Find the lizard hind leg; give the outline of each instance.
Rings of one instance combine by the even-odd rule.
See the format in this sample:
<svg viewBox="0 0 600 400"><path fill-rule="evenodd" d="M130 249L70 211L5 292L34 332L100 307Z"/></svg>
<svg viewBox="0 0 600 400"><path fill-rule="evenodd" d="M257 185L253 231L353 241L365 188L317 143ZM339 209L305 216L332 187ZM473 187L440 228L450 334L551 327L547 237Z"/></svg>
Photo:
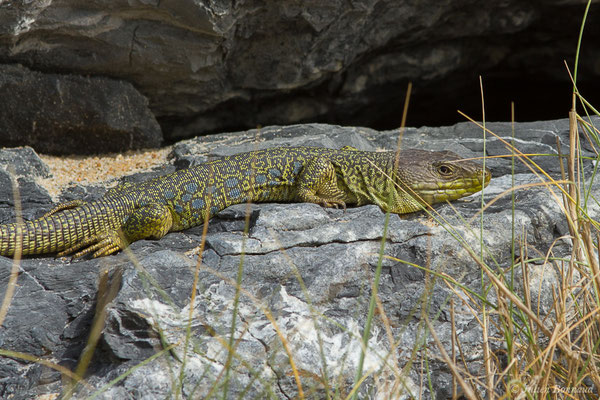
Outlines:
<svg viewBox="0 0 600 400"><path fill-rule="evenodd" d="M165 204L151 203L132 212L123 225L119 228L110 228L83 240L71 247L60 252L57 256L61 257L76 252L72 258L79 258L89 254L94 258L111 254L123 249L135 241L148 238L159 239L169 232L173 224L173 218L170 210Z"/></svg>
<svg viewBox="0 0 600 400"><path fill-rule="evenodd" d="M337 177L334 165L326 157L314 157L306 162L298 178L298 196L301 201L319 204L325 207L332 207L336 208L341 207L346 210L346 201L353 200L350 196L339 189L337 182Z"/></svg>
<svg viewBox="0 0 600 400"><path fill-rule="evenodd" d="M85 204L85 202L81 200L77 199L79 200L75 200L64 203L59 204L56 206L51 210L45 214L42 218L45 218L54 214L60 211L72 209L76 208Z"/></svg>

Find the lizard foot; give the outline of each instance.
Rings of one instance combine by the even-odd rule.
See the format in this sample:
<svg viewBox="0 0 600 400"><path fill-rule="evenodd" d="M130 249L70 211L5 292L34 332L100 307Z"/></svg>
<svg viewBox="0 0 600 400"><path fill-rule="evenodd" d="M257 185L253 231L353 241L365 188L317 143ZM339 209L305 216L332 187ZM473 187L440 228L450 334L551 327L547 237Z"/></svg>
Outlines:
<svg viewBox="0 0 600 400"><path fill-rule="evenodd" d="M82 257L88 254L92 253L92 258L95 258L112 254L127 247L127 243L120 233L114 230L109 230L85 239L82 241L69 248L64 250L57 254L57 257L61 257L77 252L71 256L73 259Z"/></svg>
<svg viewBox="0 0 600 400"><path fill-rule="evenodd" d="M331 199L321 199L319 202L320 205L324 207L333 208L337 209L342 208L345 213L346 209L346 204L345 202L341 200Z"/></svg>

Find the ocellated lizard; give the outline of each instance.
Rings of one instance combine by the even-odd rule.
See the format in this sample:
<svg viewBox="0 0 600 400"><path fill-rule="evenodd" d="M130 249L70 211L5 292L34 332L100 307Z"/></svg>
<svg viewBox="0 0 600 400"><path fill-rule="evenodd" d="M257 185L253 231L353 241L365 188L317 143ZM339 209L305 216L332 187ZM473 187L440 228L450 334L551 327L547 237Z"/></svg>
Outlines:
<svg viewBox="0 0 600 400"><path fill-rule="evenodd" d="M364 152L349 147L339 150L305 147L267 149L239 154L212 161L142 183L125 185L109 190L104 197L92 202L75 201L60 205L41 218L19 224L13 223L0 225L0 255L12 256L19 246L23 255L56 253L60 256L75 253L74 258L90 254L94 257L107 255L123 249L133 242L145 238L162 238L167 232L183 230L202 223L230 205L247 202L312 202L327 207L345 207L349 205L377 204L382 210L400 214L417 211L430 204L454 200L482 190L490 181L491 173L475 162L463 160L454 153L417 150L404 150L399 152L397 161L395 152Z"/></svg>

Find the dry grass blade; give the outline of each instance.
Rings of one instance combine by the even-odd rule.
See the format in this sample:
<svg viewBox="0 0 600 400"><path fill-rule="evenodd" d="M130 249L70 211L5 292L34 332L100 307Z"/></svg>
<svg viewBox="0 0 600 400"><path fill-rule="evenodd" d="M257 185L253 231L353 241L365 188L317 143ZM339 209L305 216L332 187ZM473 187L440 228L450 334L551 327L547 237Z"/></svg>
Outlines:
<svg viewBox="0 0 600 400"><path fill-rule="evenodd" d="M469 383L465 381L459 368L453 363L451 358L448 355L443 345L435 332L435 329L427 317L426 316L425 321L430 333L436 344L446 364L449 368L453 376L458 382L460 386L463 389L465 398L476 400L480 398L475 394L474 389Z"/></svg>
<svg viewBox="0 0 600 400"><path fill-rule="evenodd" d="M11 270L5 293L4 298L0 307L0 327L1 327L8 312L16 287L22 252L22 236L17 229L16 236L15 251ZM9 166L9 175L11 178L11 182L14 200L16 217L16 222L18 225L22 225L21 206L20 193L15 179L14 178L15 173L13 168Z"/></svg>
<svg viewBox="0 0 600 400"><path fill-rule="evenodd" d="M87 343L81 354L79 362L73 375L77 378L71 382L68 388L63 396L63 400L69 399L74 392L78 384L82 382L86 371L92 359L95 349L100 338L105 324L106 316L106 306L117 296L121 283L123 270L117 269L111 278L109 278L109 273L106 269L100 272L100 278L98 286L98 292L96 310Z"/></svg>

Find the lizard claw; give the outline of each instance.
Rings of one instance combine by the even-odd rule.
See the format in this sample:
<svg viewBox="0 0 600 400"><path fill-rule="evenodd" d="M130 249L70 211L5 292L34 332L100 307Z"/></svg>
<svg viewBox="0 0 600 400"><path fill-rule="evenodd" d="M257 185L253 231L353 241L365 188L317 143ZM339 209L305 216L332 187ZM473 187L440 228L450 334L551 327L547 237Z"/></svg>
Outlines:
<svg viewBox="0 0 600 400"><path fill-rule="evenodd" d="M62 257L70 254L76 251L76 253L72 255L72 259L80 258L89 254L92 253L92 258L108 255L114 253L127 247L126 241L118 231L110 230L111 231L106 231L86 239L64 250L57 254L57 257Z"/></svg>
<svg viewBox="0 0 600 400"><path fill-rule="evenodd" d="M344 212L346 211L346 203L341 200L329 199L327 200L322 200L321 205L324 207L339 209L340 207L343 208Z"/></svg>

